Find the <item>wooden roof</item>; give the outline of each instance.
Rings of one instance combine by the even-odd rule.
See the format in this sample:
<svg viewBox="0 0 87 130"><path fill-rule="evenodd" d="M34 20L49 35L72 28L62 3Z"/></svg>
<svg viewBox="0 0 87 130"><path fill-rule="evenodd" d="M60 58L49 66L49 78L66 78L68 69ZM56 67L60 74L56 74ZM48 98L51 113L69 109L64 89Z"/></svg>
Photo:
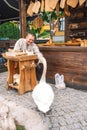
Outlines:
<svg viewBox="0 0 87 130"><path fill-rule="evenodd" d="M10 19L19 19L19 2L22 0L0 0L0 22L6 21ZM26 1L26 6L28 6L30 1L31 0L23 0ZM61 2L64 0L59 0L60 6L64 7L63 6L64 3L61 4ZM81 1L87 1L85 0L78 0ZM76 0L73 0L74 3ZM32 0L33 2L36 0Z"/></svg>
<svg viewBox="0 0 87 130"><path fill-rule="evenodd" d="M19 17L19 10L18 1L16 0L0 0L0 21L3 22L1 21L6 21L7 19L11 19Z"/></svg>
<svg viewBox="0 0 87 130"><path fill-rule="evenodd" d="M11 20L19 20L19 15L20 11L19 6L19 2L22 0L0 0L0 23L5 22ZM26 9L29 4L30 0L23 0L26 1ZM33 16L33 18L29 16L28 15L27 19L31 20L37 16ZM34 1L36 0L31 0Z"/></svg>

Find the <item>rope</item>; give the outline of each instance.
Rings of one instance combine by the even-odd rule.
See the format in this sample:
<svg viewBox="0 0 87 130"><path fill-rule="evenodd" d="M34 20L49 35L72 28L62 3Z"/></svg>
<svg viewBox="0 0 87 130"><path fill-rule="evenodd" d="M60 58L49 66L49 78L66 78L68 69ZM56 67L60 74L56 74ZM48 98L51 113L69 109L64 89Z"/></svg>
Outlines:
<svg viewBox="0 0 87 130"><path fill-rule="evenodd" d="M14 17L14 18L2 19L0 19L0 22L4 22L12 20L16 20L20 18L18 17Z"/></svg>
<svg viewBox="0 0 87 130"><path fill-rule="evenodd" d="M11 8L19 12L19 9L16 8L11 5L6 1L8 0L4 0L5 3Z"/></svg>

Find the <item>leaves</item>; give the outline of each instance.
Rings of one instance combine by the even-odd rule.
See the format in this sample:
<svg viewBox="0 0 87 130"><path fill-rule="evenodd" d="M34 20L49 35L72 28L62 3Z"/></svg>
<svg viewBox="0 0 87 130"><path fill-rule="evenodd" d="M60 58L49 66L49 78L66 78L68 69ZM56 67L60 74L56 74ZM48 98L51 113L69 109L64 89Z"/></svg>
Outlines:
<svg viewBox="0 0 87 130"><path fill-rule="evenodd" d="M57 16L55 11L51 12L43 12L41 15L44 22L48 22L48 24L51 20L56 19L57 19Z"/></svg>
<svg viewBox="0 0 87 130"><path fill-rule="evenodd" d="M18 29L17 25L13 24L15 23L13 22L9 21L11 22L7 22L0 25L0 37L3 38L16 39L20 38L19 37L19 27Z"/></svg>
<svg viewBox="0 0 87 130"><path fill-rule="evenodd" d="M17 125L17 130L25 130L24 126Z"/></svg>

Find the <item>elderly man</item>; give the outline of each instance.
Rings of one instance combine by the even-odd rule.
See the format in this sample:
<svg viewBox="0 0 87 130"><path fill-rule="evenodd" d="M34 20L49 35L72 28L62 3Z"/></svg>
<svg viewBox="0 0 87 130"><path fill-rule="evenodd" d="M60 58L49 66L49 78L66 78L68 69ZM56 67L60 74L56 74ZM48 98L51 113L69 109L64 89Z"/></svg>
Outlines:
<svg viewBox="0 0 87 130"><path fill-rule="evenodd" d="M37 55L38 57L38 59L40 62L43 56L41 52L40 52L38 47L34 42L35 38L33 34L28 33L26 36L26 38L20 38L16 43L14 47L15 52L16 51L19 51L30 52ZM41 73L42 75L42 67L38 65L37 64L36 71L37 78L39 81L40 78Z"/></svg>
<svg viewBox="0 0 87 130"><path fill-rule="evenodd" d="M35 38L33 34L28 33L26 36L26 38L20 38L16 43L14 47L14 50L17 51L18 50L19 52L19 50L27 52L25 51L29 52L33 52L32 53L37 55L38 56L38 60L40 56L41 58L42 54L39 50L38 46L34 43Z"/></svg>

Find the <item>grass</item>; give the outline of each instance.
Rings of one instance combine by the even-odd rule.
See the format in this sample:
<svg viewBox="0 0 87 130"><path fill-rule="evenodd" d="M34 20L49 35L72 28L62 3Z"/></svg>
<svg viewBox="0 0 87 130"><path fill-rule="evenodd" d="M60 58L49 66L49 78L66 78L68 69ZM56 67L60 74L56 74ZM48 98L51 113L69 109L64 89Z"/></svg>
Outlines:
<svg viewBox="0 0 87 130"><path fill-rule="evenodd" d="M17 125L16 128L18 130L25 130L24 126Z"/></svg>

